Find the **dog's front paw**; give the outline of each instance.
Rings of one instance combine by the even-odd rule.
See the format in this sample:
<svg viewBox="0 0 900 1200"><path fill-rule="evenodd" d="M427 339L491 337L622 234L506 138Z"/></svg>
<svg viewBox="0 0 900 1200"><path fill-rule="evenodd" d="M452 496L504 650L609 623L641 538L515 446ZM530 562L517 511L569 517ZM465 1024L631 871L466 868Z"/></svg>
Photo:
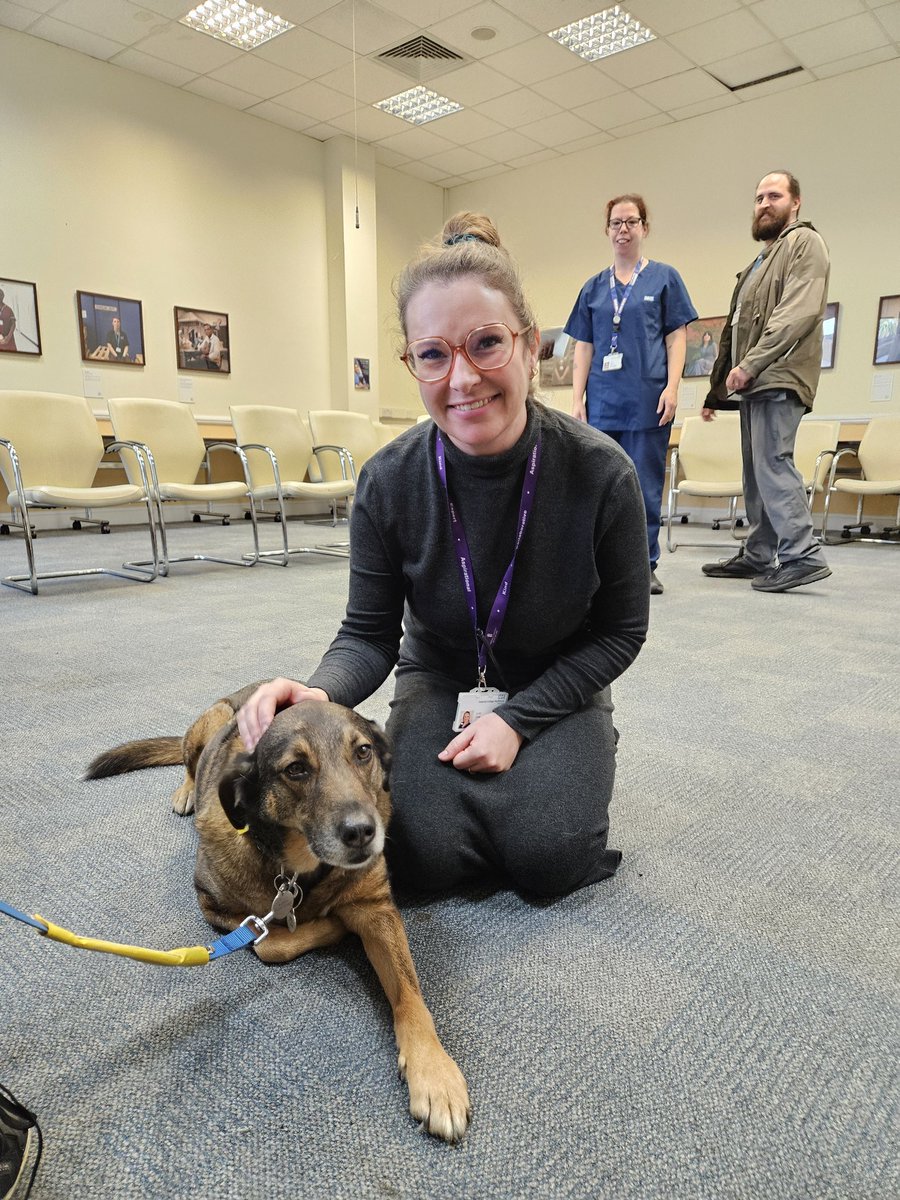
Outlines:
<svg viewBox="0 0 900 1200"><path fill-rule="evenodd" d="M398 1061L401 1077L405 1077L409 1089L410 1113L428 1133L452 1143L459 1142L466 1132L471 1118L471 1104L464 1076L454 1061L437 1041L433 1047L419 1048L405 1056L401 1051Z"/></svg>
<svg viewBox="0 0 900 1200"><path fill-rule="evenodd" d="M180 787L176 789L172 796L172 808L174 812L180 815L188 815L194 812L194 791L192 786L186 781Z"/></svg>

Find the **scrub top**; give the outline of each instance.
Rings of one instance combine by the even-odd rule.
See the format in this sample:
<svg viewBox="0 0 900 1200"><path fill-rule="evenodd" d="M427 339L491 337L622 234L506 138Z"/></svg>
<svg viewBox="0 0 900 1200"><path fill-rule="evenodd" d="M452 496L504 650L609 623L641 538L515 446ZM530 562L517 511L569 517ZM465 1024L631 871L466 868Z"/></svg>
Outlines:
<svg viewBox="0 0 900 1200"><path fill-rule="evenodd" d="M583 287L565 328L566 333L577 340L594 344L594 353L586 387L588 423L601 430L632 430L656 428L659 422L657 410L660 395L668 380L665 336L696 319L698 315L679 273L668 265L650 260L639 275L621 312L617 350L623 356L621 370L602 371L603 358L609 353L613 331L613 309L609 285L611 267L591 278ZM617 296L620 306L626 287L616 279Z"/></svg>

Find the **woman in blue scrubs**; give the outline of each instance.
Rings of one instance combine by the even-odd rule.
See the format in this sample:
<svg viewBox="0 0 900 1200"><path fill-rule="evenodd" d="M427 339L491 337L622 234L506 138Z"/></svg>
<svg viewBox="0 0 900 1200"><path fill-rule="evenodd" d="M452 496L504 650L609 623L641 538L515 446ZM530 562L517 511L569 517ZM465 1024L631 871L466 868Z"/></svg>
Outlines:
<svg viewBox="0 0 900 1200"><path fill-rule="evenodd" d="M672 267L643 257L643 243L649 232L646 205L640 195L625 194L608 201L606 227L613 253L613 265L586 281L564 330L575 340L573 371L573 414L616 440L635 462L646 509L652 594L661 594L664 588L655 573L659 558L660 516L670 427L676 411L677 391L685 360L687 324L698 318L680 274Z"/></svg>

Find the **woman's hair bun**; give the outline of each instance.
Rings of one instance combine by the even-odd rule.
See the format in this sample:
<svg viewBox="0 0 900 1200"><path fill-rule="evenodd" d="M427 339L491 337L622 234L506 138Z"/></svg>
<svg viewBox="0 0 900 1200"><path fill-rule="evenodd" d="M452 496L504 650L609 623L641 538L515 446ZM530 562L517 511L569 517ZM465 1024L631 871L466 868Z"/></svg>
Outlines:
<svg viewBox="0 0 900 1200"><path fill-rule="evenodd" d="M481 242L498 248L501 244L499 234L491 219L480 213L462 212L456 214L447 221L442 232L441 239L443 246L451 246L467 242Z"/></svg>

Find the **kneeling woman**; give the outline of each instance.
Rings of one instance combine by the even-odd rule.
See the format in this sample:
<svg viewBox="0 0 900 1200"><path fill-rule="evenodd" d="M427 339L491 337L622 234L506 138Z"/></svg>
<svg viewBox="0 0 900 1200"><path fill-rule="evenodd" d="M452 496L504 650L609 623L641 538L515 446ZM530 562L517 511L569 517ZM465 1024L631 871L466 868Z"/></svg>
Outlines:
<svg viewBox="0 0 900 1200"><path fill-rule="evenodd" d="M435 892L488 881L540 896L558 896L613 875L621 855L606 847L616 748L609 685L635 658L647 634L649 575L643 502L633 465L605 435L537 402L531 393L540 335L513 263L489 219L461 213L403 270L397 285L400 320L407 343L403 359L417 381L430 420L402 433L365 464L360 475L351 524L350 588L346 615L337 636L306 685L283 677L261 687L237 716L245 742L251 750L280 707L307 698L329 699L353 707L369 697L397 667L388 730L395 751L391 780L394 811L387 850L392 877L403 886Z"/></svg>

